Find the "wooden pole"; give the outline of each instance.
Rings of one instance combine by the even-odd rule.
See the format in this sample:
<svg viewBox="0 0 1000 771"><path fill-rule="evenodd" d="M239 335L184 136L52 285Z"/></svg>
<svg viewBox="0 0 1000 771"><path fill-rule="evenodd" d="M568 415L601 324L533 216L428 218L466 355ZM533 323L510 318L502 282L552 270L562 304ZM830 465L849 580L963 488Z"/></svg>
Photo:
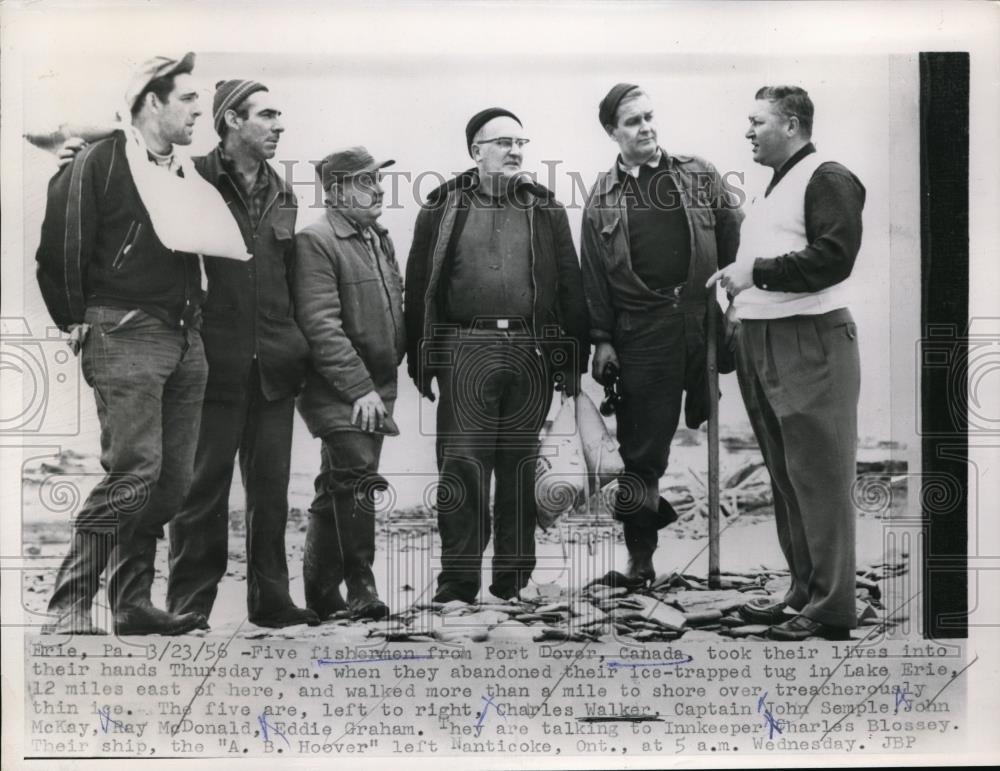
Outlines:
<svg viewBox="0 0 1000 771"><path fill-rule="evenodd" d="M706 333L707 341L706 363L709 398L708 439L708 514L709 554L708 585L710 589L717 589L721 587L720 570L720 545L719 466L720 462L719 449L719 429L718 406L719 399L717 358L718 322L714 289L708 296Z"/></svg>

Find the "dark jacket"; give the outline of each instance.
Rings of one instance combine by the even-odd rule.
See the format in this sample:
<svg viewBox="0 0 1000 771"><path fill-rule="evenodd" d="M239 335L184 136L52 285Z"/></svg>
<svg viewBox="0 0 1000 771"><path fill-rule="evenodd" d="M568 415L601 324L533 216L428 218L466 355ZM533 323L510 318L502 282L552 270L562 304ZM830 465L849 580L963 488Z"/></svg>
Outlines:
<svg viewBox="0 0 1000 771"><path fill-rule="evenodd" d="M204 304L202 333L209 370L206 400L240 399L247 387L249 371L256 356L262 392L266 399L275 400L294 395L301 389L309 348L295 320L290 283L290 273L294 252L294 233L298 204L291 186L266 162L262 167L268 178L266 202L258 224L254 228L239 182L231 177L224 164L220 146L210 153L193 159L197 171L219 191L238 225L252 259L246 262L206 256L205 267L208 278L208 295Z"/></svg>
<svg viewBox="0 0 1000 771"><path fill-rule="evenodd" d="M198 310L203 298L198 256L170 251L158 239L134 183L125 154L125 136L120 130L84 149L49 181L47 204L36 257L38 284L50 315L60 330L83 322L86 307L101 305L127 309L140 308L173 326L198 325Z"/></svg>
<svg viewBox="0 0 1000 771"><path fill-rule="evenodd" d="M704 340L707 329L706 317L709 307L716 317L718 372L727 373L735 370L735 362L724 340L724 325L721 310L716 302L708 305L707 279L719 268L735 260L743 215L737 193L727 187L712 164L694 156L669 156L664 152L669 171L679 192L687 218L691 254L687 279L678 297L660 295L648 288L632 269L626 199L617 163L599 176L585 206L582 225L582 261L584 284L591 323L591 336L595 342L612 342L616 348L626 347L635 330L656 320L676 314L687 314ZM689 428L696 428L709 417L708 379L700 362L696 374L686 384L685 421Z"/></svg>
<svg viewBox="0 0 1000 771"><path fill-rule="evenodd" d="M708 292L704 285L715 270L734 261L739 244L739 231L743 216L735 191L728 189L712 164L693 156L666 156L672 176L684 205L691 242L689 270L687 280L679 298L666 297L651 291L631 269L627 207L617 165L600 175L587 201L583 216L581 246L583 277L591 323L590 332L593 342L612 341L618 336L627 336L634 316L657 313L700 312L704 310Z"/></svg>
<svg viewBox="0 0 1000 771"><path fill-rule="evenodd" d="M397 390L397 371L406 349L402 305L402 281L389 233L377 223L372 226L381 244L381 258L376 264L358 230L336 209L327 209L325 216L296 235L293 293L297 318L308 342L310 355L304 387L297 405L312 435L321 437L334 431L359 430L350 421L353 401L375 389L391 413Z"/></svg>
<svg viewBox="0 0 1000 771"><path fill-rule="evenodd" d="M518 192L525 194L531 242L531 265L534 293L531 327L540 351L547 356L553 372L575 377L576 373L567 373L568 365L576 358L578 372L586 371L589 354L588 321L580 268L570 232L565 208L555 199L553 193L541 185L526 182ZM419 386L421 345L433 339L433 326L449 322L444 313L449 271L456 244L468 212L464 194L478 185L478 172L472 168L431 192L417 217L414 235L406 267L406 289L405 296L408 372ZM554 353L575 347L576 355L561 360ZM423 367L424 380L434 369Z"/></svg>

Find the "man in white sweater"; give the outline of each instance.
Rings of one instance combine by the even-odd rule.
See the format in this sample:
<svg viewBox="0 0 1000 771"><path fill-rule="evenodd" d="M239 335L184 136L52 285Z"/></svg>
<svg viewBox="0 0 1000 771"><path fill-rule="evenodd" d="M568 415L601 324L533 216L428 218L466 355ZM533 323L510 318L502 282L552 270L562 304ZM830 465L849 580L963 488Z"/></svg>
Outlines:
<svg viewBox="0 0 1000 771"><path fill-rule="evenodd" d="M716 272L707 284L719 281L732 299L729 315L734 322L737 369L742 395L772 481L778 538L791 572L791 584L782 601L750 603L740 610L747 621L770 624L771 639L795 641L813 637L843 641L855 625L855 511L850 493L856 474L857 412L860 378L857 330L847 305L847 283L860 247L865 188L847 168L822 156L810 142L814 109L807 92L797 86L764 87L757 92L746 137L752 142L754 161L775 170L767 190L749 201L736 262Z"/></svg>

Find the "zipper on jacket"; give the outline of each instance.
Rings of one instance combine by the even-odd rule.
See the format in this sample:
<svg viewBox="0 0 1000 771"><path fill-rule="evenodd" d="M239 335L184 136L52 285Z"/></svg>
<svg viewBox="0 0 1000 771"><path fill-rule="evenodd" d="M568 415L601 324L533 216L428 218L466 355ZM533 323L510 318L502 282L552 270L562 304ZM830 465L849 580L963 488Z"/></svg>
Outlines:
<svg viewBox="0 0 1000 771"><path fill-rule="evenodd" d="M682 180L682 171L678 168L673 177L674 184L681 197L684 208L689 234L689 241L690 257L688 274L684 283L684 290L688 289L696 272L698 266L696 262L698 254L697 245L697 237L691 215L691 205L698 203L697 198L694 194L692 186L690 195L682 185L686 180ZM715 265L710 268L713 272L717 269L718 255L716 255ZM686 196L690 200L684 200Z"/></svg>
<svg viewBox="0 0 1000 771"><path fill-rule="evenodd" d="M244 196L239 181L227 172L223 171L225 175L230 181L230 185L243 208L250 226L252 239L254 243L249 251L256 262L255 250L257 235L261 225L266 219L272 207L283 192L279 189L265 206L256 222L250 221L250 212L247 200ZM259 322L258 313L261 303L259 288L259 274L255 264L253 268L254 288L254 307L253 311L254 323L254 341L253 345L254 353L253 360L259 360L259 342L260 336L258 326ZM260 173L268 174L268 168L261 168Z"/></svg>
<svg viewBox="0 0 1000 771"><path fill-rule="evenodd" d="M535 339L534 344L536 354L541 358L542 354L538 341L538 330L536 326L537 316L537 308L538 296L536 274L536 262L534 246L534 212L535 206L534 203L528 208L529 242L529 252L531 267L532 287L533 291L532 304L532 316L531 323L532 333Z"/></svg>
<svg viewBox="0 0 1000 771"><path fill-rule="evenodd" d="M378 237L379 243L377 248L372 243L372 248L375 265L379 275L385 297L388 310L393 323L393 332L394 344L393 355L395 356L399 348L398 331L398 326L392 304L392 299L383 269L379 254L387 254L386 250L382 247L382 237L373 230L373 239Z"/></svg>
<svg viewBox="0 0 1000 771"><path fill-rule="evenodd" d="M259 226L264 222L270 210L281 195L281 191L279 190L270 201L265 206L260 215L258 222L254 227L254 234L258 230Z"/></svg>
<svg viewBox="0 0 1000 771"><path fill-rule="evenodd" d="M431 282L433 275L436 255L439 249L443 248L444 252L447 253L448 243L442 247L441 237L444 227L445 220L454 209L454 205L445 210L438 224L434 247L431 251L431 262L427 285L424 295L423 333L422 337L428 340L431 336L430 313L428 309L432 307L435 300ZM449 233L449 240L453 234Z"/></svg>
<svg viewBox="0 0 1000 771"><path fill-rule="evenodd" d="M112 263L112 267L115 271L120 269L125 259L137 240L142 227L142 223L133 221L130 226L122 243Z"/></svg>
<svg viewBox="0 0 1000 771"><path fill-rule="evenodd" d="M260 339L259 324L259 310L261 306L260 287L260 270L257 264L256 253L256 243L259 229L266 220L271 209L283 192L279 189L263 209L256 223L251 222L253 242L251 253L254 263L252 267L254 283L255 303L253 310L253 318L254 340L253 345L254 353L253 360L260 361L259 343ZM250 213L247 202L243 199L239 184L235 180L233 185L243 205L248 218ZM259 173L267 173L268 168L262 168Z"/></svg>

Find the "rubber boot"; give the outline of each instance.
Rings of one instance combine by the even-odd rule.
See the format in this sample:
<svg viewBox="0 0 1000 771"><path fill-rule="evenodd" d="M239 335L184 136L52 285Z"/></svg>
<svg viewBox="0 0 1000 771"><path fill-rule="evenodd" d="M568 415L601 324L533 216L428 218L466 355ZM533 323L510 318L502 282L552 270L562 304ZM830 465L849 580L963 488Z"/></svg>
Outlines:
<svg viewBox="0 0 1000 771"><path fill-rule="evenodd" d="M352 491L335 495L336 511L343 556L343 565L348 597L348 605L355 617L379 620L389 615L389 607L379 599L375 580L372 570L375 554L375 519L374 508L369 492L360 492L356 496Z"/></svg>
<svg viewBox="0 0 1000 771"><path fill-rule="evenodd" d="M303 573L306 607L315 613L322 622L338 612L348 608L341 594L340 587L344 577L343 560L341 544L334 512L330 510L311 510L304 547L303 564Z"/></svg>
<svg viewBox="0 0 1000 771"><path fill-rule="evenodd" d="M296 607L289 594L287 562L284 550L284 537L270 537L265 533L254 532L253 523L247 522L247 554L248 620L258 626L270 628L281 628L303 624L315 626L320 624L320 618L313 609Z"/></svg>
<svg viewBox="0 0 1000 771"><path fill-rule="evenodd" d="M184 634L199 628L207 628L207 621L201 613L188 613L177 615L153 607L150 597L155 571L156 537L132 535L124 537L119 529L119 542L112 554L108 577L109 595L114 613L115 634L120 635L163 635L168 636Z"/></svg>
<svg viewBox="0 0 1000 771"><path fill-rule="evenodd" d="M103 530L84 531L80 529L74 533L69 552L60 566L48 607L50 621L42 627L41 634L66 634L97 635L106 634L105 630L93 624L91 616L92 604L99 588L100 576L106 565L114 543L115 529L110 528Z"/></svg>
<svg viewBox="0 0 1000 771"><path fill-rule="evenodd" d="M657 530L653 527L638 525L627 521L623 524L624 538L629 555L626 575L630 582L645 584L655 579L655 571L652 560L652 556L656 548L658 541Z"/></svg>

